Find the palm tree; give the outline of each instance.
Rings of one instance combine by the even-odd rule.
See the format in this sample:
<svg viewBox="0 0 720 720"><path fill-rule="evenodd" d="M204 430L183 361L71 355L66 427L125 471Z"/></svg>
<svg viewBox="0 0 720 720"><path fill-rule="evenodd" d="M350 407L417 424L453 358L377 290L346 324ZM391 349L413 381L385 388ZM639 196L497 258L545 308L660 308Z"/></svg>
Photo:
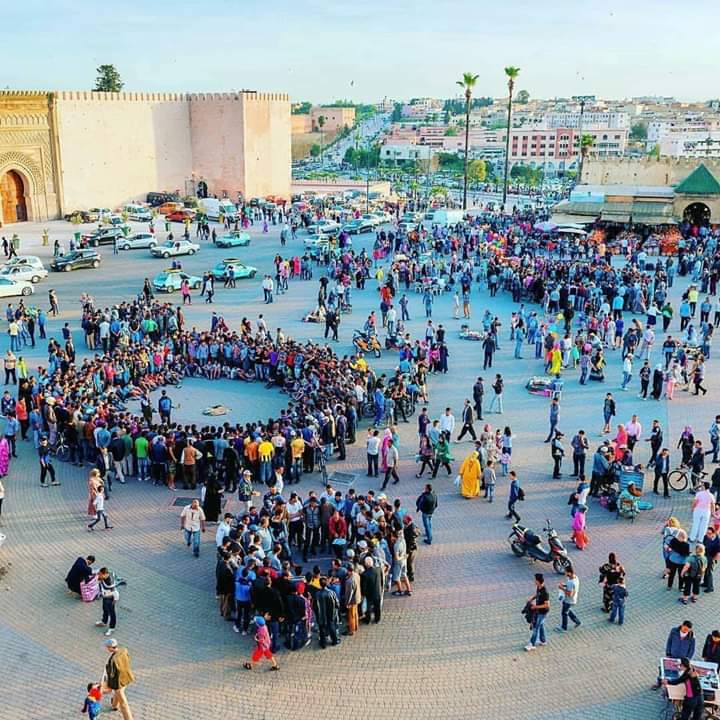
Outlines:
<svg viewBox="0 0 720 720"><path fill-rule="evenodd" d="M320 148L321 166L324 165L324 157L323 159L324 147L323 139L324 137L323 132L323 128L325 124L325 116L321 115L318 118L317 123L319 128L320 134Z"/></svg>
<svg viewBox="0 0 720 720"><path fill-rule="evenodd" d="M507 118L506 149L504 173L503 195L502 204L505 205L507 197L507 193L509 174L509 163L510 137L512 125L512 107L513 93L515 81L519 74L520 68L511 66L505 67L504 71L508 79L508 88L509 92Z"/></svg>
<svg viewBox="0 0 720 720"><path fill-rule="evenodd" d="M577 177L577 182L579 185L582 181L582 172L585 160L590 149L594 144L594 139L592 135L588 134L582 134L580 141L580 162Z"/></svg>
<svg viewBox="0 0 720 720"><path fill-rule="evenodd" d="M466 110L465 125L464 169L463 200L462 209L466 211L467 207L468 164L469 137L470 115L472 91L477 81L479 76L467 72L463 74L463 79L455 83L464 89Z"/></svg>

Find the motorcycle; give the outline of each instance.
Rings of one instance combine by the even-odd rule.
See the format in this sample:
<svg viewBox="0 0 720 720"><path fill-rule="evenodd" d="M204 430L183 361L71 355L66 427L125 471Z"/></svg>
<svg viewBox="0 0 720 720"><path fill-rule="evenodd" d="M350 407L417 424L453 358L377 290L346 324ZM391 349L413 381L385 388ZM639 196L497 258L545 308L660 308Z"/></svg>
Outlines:
<svg viewBox="0 0 720 720"><path fill-rule="evenodd" d="M517 523L513 525L511 533L508 538L513 553L518 557L528 556L535 561L548 562L552 563L555 572L562 575L571 565L567 552L557 534L546 518L546 525L543 529L548 539L548 548L543 545L540 537L530 529Z"/></svg>
<svg viewBox="0 0 720 720"><path fill-rule="evenodd" d="M357 350L361 351L364 353L373 353L376 358L380 358L382 347L376 335L371 335L359 330L355 330L353 336L352 341Z"/></svg>

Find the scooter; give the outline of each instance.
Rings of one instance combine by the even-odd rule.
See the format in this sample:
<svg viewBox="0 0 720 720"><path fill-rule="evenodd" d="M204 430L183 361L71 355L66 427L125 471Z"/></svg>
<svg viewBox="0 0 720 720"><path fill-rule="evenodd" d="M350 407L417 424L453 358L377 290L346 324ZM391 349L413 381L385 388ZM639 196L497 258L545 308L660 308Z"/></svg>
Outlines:
<svg viewBox="0 0 720 720"><path fill-rule="evenodd" d="M519 557L529 556L533 561L551 562L556 573L563 574L571 565L567 552L557 534L546 518L546 526L543 530L548 538L549 549L542 545L540 537L530 529L517 523L513 525L511 533L508 538L513 553Z"/></svg>
<svg viewBox="0 0 720 720"><path fill-rule="evenodd" d="M376 335L369 335L364 332L359 330L355 330L353 336L352 342L358 350L367 353L372 352L376 358L380 358L382 347Z"/></svg>

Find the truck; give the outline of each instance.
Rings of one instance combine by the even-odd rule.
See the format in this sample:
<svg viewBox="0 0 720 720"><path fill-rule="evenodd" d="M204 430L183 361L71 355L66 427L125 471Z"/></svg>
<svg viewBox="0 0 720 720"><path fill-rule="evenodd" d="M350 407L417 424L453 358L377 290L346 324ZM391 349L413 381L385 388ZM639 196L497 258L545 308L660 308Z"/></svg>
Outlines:
<svg viewBox="0 0 720 720"><path fill-rule="evenodd" d="M209 220L218 220L221 214L225 217L229 217L234 220L238 218L238 212L236 206L228 199L204 198L199 201L199 208L202 210Z"/></svg>
<svg viewBox="0 0 720 720"><path fill-rule="evenodd" d="M456 225L463 221L464 212L461 210L439 209L434 212L432 219L433 224L445 226Z"/></svg>

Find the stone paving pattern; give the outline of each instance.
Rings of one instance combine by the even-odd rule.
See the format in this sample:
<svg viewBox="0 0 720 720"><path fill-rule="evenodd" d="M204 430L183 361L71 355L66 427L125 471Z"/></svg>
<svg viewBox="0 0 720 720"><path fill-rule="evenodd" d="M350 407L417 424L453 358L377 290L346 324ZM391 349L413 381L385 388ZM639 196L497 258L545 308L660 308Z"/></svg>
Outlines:
<svg viewBox="0 0 720 720"><path fill-rule="evenodd" d="M419 549L413 598L387 598L383 624L362 629L335 649L280 653L281 673L242 670L252 640L238 635L219 617L214 596L214 532L206 534L198 561L182 545L174 494L132 481L115 489L107 507L114 531L85 532L85 471L58 463L60 489L39 487L36 456L24 443L7 479L2 531L8 536L0 560L12 566L0 582L0 691L2 720L39 720L74 717L82 703L86 682L99 680L105 660L102 632L92 625L100 616L99 604L83 604L65 594L63 578L76 556L91 553L128 580L119 604L117 639L130 650L137 680L128 693L136 717L142 720L228 717L305 719L309 713L341 720L383 712L407 718L644 718L657 718L665 708L659 695L648 691L669 629L685 618L694 620L699 651L706 633L717 627L717 596L703 596L698 605L681 608L661 580L660 528L668 515L675 514L688 524L690 499L687 493L658 501L633 524L613 517L593 502L588 515L589 548L584 552L569 550L582 582L578 610L583 627L561 636L551 630L559 619L559 606L553 601L548 646L530 654L522 652L529 635L520 611L531 591L533 571L546 571L554 601L556 576L546 567L513 557L507 542L510 524L504 517L508 481L499 477L495 503L463 500L443 472L436 482L440 505L435 520L436 543ZM528 347L523 360L513 360L511 343L505 339L494 368L507 378L505 415L485 415L489 423L510 424L516 436L513 458L528 497L518 508L525 522L538 530L548 517L566 540L571 522L565 500L575 484L572 479L550 480L549 446L541 443L547 431L547 401L524 391L525 378L543 371ZM712 359L704 400L678 391L672 403L637 400L637 379L626 394L618 391L621 373L618 353L611 353L606 383L579 386L575 372L567 373L559 427L569 436L582 426L595 446L601 426L602 396L609 390L616 394L619 421L637 410L646 429L655 416L663 423L667 443L675 444L685 422L694 425L703 441L719 396ZM165 263L138 250L115 257L104 247L102 269L50 276L32 300L47 306L47 288L57 288L63 314L49 325L50 337L68 320L78 330L80 291L90 291L101 308L139 292L143 277L158 273ZM269 324L299 338L320 338L323 328L299 322L316 297L317 275L313 282L292 281L288 294L262 306L261 276L230 291L218 286L213 308L234 325L263 311ZM480 344L458 340L459 322L451 319L451 297L437 300L432 318L448 327L450 374L430 377L431 416L451 405L457 418L476 376L482 374ZM182 403L181 416L205 422L199 410L214 402L226 402L240 420L264 417L282 407L285 397L256 385L194 382L172 395ZM610 626L601 610L596 570L610 551L616 551L628 572L629 597L625 627ZM401 481L396 493L411 510L425 480L415 480L415 421L401 427ZM350 334L379 303L371 281L364 292L353 292L354 315L344 317L337 353L351 353ZM267 236L253 230L253 244L239 253L262 272L271 270L272 256L281 250L276 228ZM492 300L476 288L472 296L473 328L488 305L503 318L505 338L512 304L506 294ZM0 232L22 234L22 250L49 258L49 248L40 248L40 225L24 224ZM350 446L347 463L333 463L329 469L359 472L359 490L369 487L364 474L364 447ZM229 253L208 247L182 264L198 275ZM208 307L196 299L186 313L189 325L206 326ZM420 298L412 294L410 331L421 334L424 321ZM60 235L66 244L73 227L60 222L50 224L51 238ZM26 354L32 366L44 363L44 346ZM391 371L396 355L386 352L375 366ZM471 445L453 445L457 466ZM317 475L302 480L301 490L320 486ZM673 290L675 302L686 282L680 281ZM283 252L300 252L299 239ZM362 236L355 246L371 244L371 236ZM84 347L79 331L75 333L77 351Z"/></svg>

